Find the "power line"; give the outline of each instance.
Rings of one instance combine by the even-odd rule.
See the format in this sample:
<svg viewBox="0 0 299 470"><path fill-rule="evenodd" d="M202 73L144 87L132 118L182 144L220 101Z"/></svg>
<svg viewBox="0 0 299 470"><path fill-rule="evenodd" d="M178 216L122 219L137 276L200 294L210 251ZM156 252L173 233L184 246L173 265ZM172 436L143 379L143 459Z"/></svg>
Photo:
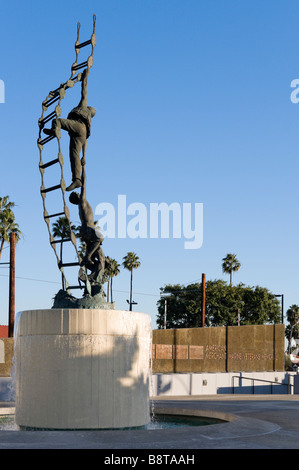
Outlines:
<svg viewBox="0 0 299 470"><path fill-rule="evenodd" d="M25 280L41 282L57 284L61 284L59 282L53 281L43 280L39 279L29 278L24 277L16 276L16 278ZM8 275L0 274L1 277L9 277Z"/></svg>
<svg viewBox="0 0 299 470"><path fill-rule="evenodd" d="M39 279L29 278L18 276L16 276L16 278L24 280L34 281L48 283L56 284L60 284L60 283L55 281L43 280ZM143 293L135 292L135 295L144 295L157 297L161 296L159 294L155 294ZM127 291L115 290L114 291L114 292L125 293L127 293ZM8 277L8 275L0 274L1 277Z"/></svg>
<svg viewBox="0 0 299 470"><path fill-rule="evenodd" d="M160 295L158 294L154 294L144 293L134 292L134 295L143 295L156 297L160 297ZM127 293L127 291L115 290L114 291L114 292L125 293Z"/></svg>
<svg viewBox="0 0 299 470"><path fill-rule="evenodd" d="M19 279L37 282L41 282L55 284L60 284L59 282L39 279L16 276L17 279ZM192 289L181 289L183 290L169 292L170 294L174 294L186 292L198 292L201 290L199 289L194 290ZM164 294L158 294L145 293L135 292L134 295L142 295L155 297L159 297ZM127 293L127 291L117 290L115 288L114 292L123 293ZM0 274L1 277L8 277L10 276L4 274ZM164 293L169 293L165 292Z"/></svg>
<svg viewBox="0 0 299 470"><path fill-rule="evenodd" d="M185 284L189 285L196 282L197 281L201 281L201 278L191 281L183 283L183 284L187 285Z"/></svg>

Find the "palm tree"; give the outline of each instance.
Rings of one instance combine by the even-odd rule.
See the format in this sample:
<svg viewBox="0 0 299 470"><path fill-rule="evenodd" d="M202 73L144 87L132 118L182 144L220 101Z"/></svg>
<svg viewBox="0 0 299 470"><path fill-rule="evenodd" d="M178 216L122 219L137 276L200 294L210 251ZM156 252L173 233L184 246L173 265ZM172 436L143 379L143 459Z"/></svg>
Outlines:
<svg viewBox="0 0 299 470"><path fill-rule="evenodd" d="M65 238L70 238L71 234L71 231L72 229L72 231L76 230L76 228L71 222L69 223L68 219L65 215L64 217L59 217L55 223L53 223L52 228L52 233L53 237L57 237L61 239L60 246L60 260L62 263L63 244L63 240L67 239ZM62 287L63 291L65 289L63 272L62 275Z"/></svg>
<svg viewBox="0 0 299 470"><path fill-rule="evenodd" d="M130 311L132 311L132 289L133 273L133 269L137 269L140 265L141 264L138 256L133 252L128 252L126 256L123 259L123 267L131 272L130 289L130 301L129 303L130 307Z"/></svg>
<svg viewBox="0 0 299 470"><path fill-rule="evenodd" d="M9 201L9 196L4 196L6 197L0 197L0 214L5 211L10 210L16 205L14 203Z"/></svg>
<svg viewBox="0 0 299 470"><path fill-rule="evenodd" d="M111 299L111 303L113 303L112 286L112 281L113 277L117 276L120 272L119 268L120 266L116 260L115 259L111 259L111 269L110 274L111 272L110 283L110 289Z"/></svg>
<svg viewBox="0 0 299 470"><path fill-rule="evenodd" d="M111 279L112 275L112 265L110 257L107 257L109 261L106 265L105 272L106 278L108 279L107 282L107 302L109 302L110 284Z"/></svg>
<svg viewBox="0 0 299 470"><path fill-rule="evenodd" d="M292 339L293 335L293 331L298 323L299 321L299 306L295 304L294 304L290 306L286 313L287 315L287 319L290 325L289 343L288 348L288 352L290 355Z"/></svg>
<svg viewBox="0 0 299 470"><path fill-rule="evenodd" d="M14 207L14 203L9 201L9 196L5 196L0 198L0 260L5 242L9 242L11 233L15 233L15 239L17 243L20 239L22 234L17 223L15 221L15 217L12 208Z"/></svg>
<svg viewBox="0 0 299 470"><path fill-rule="evenodd" d="M229 274L230 274L230 286L232 286L232 274L233 272L237 272L240 268L241 267L241 263L238 260L235 254L227 254L225 258L222 259L223 263L222 264L222 269L224 273Z"/></svg>

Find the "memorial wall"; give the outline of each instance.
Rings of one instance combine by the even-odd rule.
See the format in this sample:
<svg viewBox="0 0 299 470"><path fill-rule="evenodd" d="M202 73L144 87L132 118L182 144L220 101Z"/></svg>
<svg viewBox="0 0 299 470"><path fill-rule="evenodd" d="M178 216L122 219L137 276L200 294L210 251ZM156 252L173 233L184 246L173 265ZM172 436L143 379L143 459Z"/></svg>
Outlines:
<svg viewBox="0 0 299 470"><path fill-rule="evenodd" d="M11 374L11 370L13 366L14 345L14 341L13 338L0 338L0 377L9 377Z"/></svg>
<svg viewBox="0 0 299 470"><path fill-rule="evenodd" d="M225 327L200 328L161 330L154 330L152 351L153 373L164 373L215 372L284 371L284 343L285 337L283 323L275 325L256 325Z"/></svg>
<svg viewBox="0 0 299 470"><path fill-rule="evenodd" d="M153 331L152 361L153 373L177 373L200 372L221 372L284 371L284 347L285 337L283 323L274 325L258 325L226 327L222 327L158 330ZM13 338L2 338L0 342L0 377L10 376L13 356Z"/></svg>

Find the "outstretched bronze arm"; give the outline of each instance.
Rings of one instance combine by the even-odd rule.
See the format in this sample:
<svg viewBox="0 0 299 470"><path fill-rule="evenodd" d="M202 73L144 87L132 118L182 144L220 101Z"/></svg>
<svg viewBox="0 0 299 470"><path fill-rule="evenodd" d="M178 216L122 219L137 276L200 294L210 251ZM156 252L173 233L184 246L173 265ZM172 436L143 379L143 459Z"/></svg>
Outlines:
<svg viewBox="0 0 299 470"><path fill-rule="evenodd" d="M84 152L81 161L82 168L81 173L81 184L82 182L81 191L81 200L86 200L86 177L85 166L86 162Z"/></svg>
<svg viewBox="0 0 299 470"><path fill-rule="evenodd" d="M89 69L88 67L83 71L81 79L82 84L81 87L81 99L79 105L79 106L86 107L87 107L87 93L88 81Z"/></svg>

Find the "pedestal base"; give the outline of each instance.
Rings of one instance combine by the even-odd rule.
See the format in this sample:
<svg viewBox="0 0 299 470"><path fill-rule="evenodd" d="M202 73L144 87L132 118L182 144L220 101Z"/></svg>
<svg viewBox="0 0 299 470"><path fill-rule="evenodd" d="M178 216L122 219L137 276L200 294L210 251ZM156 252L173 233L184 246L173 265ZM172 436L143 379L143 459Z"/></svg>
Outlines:
<svg viewBox="0 0 299 470"><path fill-rule="evenodd" d="M150 316L142 313L115 310L83 309L53 309L25 311L20 313L16 319L15 347L16 403L16 422L19 426L26 427L50 429L89 429L120 428L146 425L150 420L149 402L150 358L152 330Z"/></svg>

